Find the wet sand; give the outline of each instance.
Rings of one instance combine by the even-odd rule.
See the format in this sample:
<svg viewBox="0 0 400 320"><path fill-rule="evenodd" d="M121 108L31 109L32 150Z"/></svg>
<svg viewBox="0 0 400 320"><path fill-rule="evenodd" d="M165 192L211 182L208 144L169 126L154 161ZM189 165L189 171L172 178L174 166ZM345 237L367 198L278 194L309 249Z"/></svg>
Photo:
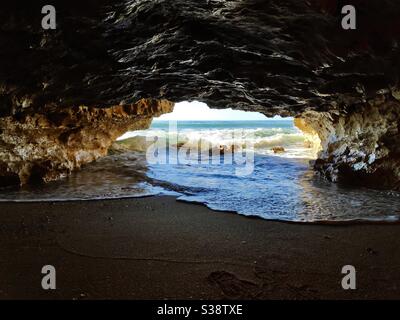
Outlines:
<svg viewBox="0 0 400 320"><path fill-rule="evenodd" d="M212 211L201 205L178 202L172 197L150 197L137 199L76 202L42 203L0 203L0 299L7 299L203 299L400 299L400 224L381 225L374 224L352 225L312 225L275 222L240 216L236 214ZM357 271L357 290L344 291L341 286L341 267L349 264L355 266ZM42 265L54 265L57 271L57 291L44 291L41 287Z"/></svg>

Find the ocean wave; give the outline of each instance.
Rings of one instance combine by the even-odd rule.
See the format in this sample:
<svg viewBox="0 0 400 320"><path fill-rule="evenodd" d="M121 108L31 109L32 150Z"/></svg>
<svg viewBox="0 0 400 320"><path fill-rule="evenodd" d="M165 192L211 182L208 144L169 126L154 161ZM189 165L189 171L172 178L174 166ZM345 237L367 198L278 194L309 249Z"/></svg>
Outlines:
<svg viewBox="0 0 400 320"><path fill-rule="evenodd" d="M243 148L244 149L254 149L255 152L263 154L275 154L272 148L277 147L283 147L285 151L278 156L289 157L315 158L315 154L307 141L307 137L302 133L295 129L273 128L257 128L255 129L220 129L198 130L190 130L186 129L179 131L171 131L156 129L130 132L119 139L119 144L123 145L130 150L144 152L156 141L169 147L206 148L209 146L209 150L218 149L230 150Z"/></svg>

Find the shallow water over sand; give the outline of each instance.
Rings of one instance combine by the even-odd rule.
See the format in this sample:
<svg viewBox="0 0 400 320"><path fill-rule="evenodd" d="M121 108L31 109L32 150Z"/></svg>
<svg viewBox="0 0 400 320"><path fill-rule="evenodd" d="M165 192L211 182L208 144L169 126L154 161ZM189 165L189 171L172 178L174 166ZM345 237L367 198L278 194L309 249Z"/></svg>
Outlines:
<svg viewBox="0 0 400 320"><path fill-rule="evenodd" d="M255 156L255 170L250 176L236 177L233 166L223 164L219 165L186 166L180 165L147 165L143 154L130 153L106 157L76 173L68 179L41 186L25 188L21 190L11 189L3 189L1 193L1 201L81 200L147 196L160 194L177 195L181 200L202 203L215 210L234 211L244 215L252 215L275 220L311 222L320 221L328 222L357 220L396 221L400 218L400 194L392 192L346 187L324 181L310 169L307 160L285 158L261 155Z"/></svg>
<svg viewBox="0 0 400 320"><path fill-rule="evenodd" d="M67 179L46 185L24 188L20 190L10 188L1 190L0 201L82 200L148 196L161 194L174 195L181 200L202 203L215 210L233 211L245 215L258 216L267 219L300 222L334 222L367 220L372 221L398 221L400 217L400 193L343 186L326 182L310 169L309 160L301 156L307 155L308 150L301 150L301 138L292 139L298 133L292 128L276 124L277 128L247 128L247 130L258 130L261 136L255 137L266 143L275 139L280 139L289 151L282 155L273 155L267 147L256 152L254 158L254 169L251 174L243 176L236 175L237 166L224 163L220 154L214 163L200 164L148 164L144 152L134 151L109 156L87 166L82 170L74 173ZM207 128L210 137L210 131L221 140L224 136L215 128ZM194 139L196 132L185 132L185 136ZM226 125L220 130L227 130Z"/></svg>

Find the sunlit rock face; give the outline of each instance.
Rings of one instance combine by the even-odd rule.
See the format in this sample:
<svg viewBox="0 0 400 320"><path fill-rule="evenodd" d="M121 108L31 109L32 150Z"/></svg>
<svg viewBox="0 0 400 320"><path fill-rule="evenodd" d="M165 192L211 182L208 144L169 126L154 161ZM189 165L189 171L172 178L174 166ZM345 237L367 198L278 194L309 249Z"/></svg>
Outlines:
<svg viewBox="0 0 400 320"><path fill-rule="evenodd" d="M306 112L295 119L295 123L300 129L309 134L316 134L321 142L321 150L314 165L317 170L330 180L378 188L388 188L400 190L400 102L389 96L381 95L363 104L355 105L347 109L345 114L327 112L323 113L312 111Z"/></svg>
<svg viewBox="0 0 400 320"><path fill-rule="evenodd" d="M54 112L43 110L43 112L30 115L11 116L0 118L0 184L18 184L22 185L35 182L47 182L67 176L71 171L106 155L111 144L120 136L128 130L146 129L150 126L153 116L158 116L164 113L172 111L173 104L167 101L157 100L141 100L135 104L101 109L89 107L74 107Z"/></svg>
<svg viewBox="0 0 400 320"><path fill-rule="evenodd" d="M393 102L400 97L399 83L400 63L399 30L400 2L396 0L349 0L312 0L308 1L288 0L115 0L51 1L57 10L57 30L45 30L41 28L41 8L47 1L17 1L4 2L0 11L0 116L34 115L74 108L81 105L103 108L118 105L130 105L143 98L164 99L171 101L195 100L206 102L211 108L230 108L261 112L267 115L296 116L313 112L340 118L344 123L352 123L351 114L362 114L368 117L364 110L370 105L369 101L388 96L380 106L390 109ZM341 28L341 7L350 4L357 8L357 30L346 31ZM333 181L335 169L324 169L330 161L335 168L331 150L325 149L321 156L321 170ZM390 152L384 157L387 164L393 159L393 165L387 165L389 176L395 170L395 152ZM363 125L369 128L378 127L382 121L375 117L375 124ZM371 175L376 172L362 169L356 171ZM333 130L341 129L332 121ZM354 141L368 138L352 137Z"/></svg>

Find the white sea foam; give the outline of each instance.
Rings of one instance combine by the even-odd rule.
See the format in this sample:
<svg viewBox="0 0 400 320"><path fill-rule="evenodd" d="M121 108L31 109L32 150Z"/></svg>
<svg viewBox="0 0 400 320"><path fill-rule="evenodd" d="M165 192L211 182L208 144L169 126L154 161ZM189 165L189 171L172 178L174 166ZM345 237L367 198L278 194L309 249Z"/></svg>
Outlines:
<svg viewBox="0 0 400 320"><path fill-rule="evenodd" d="M398 222L400 218L400 193L348 187L330 183L319 177L311 170L307 158L311 157L313 150L305 145L307 138L296 129L291 121L250 122L189 122L179 125L177 130L169 131L168 123L155 123L150 130L130 132L120 139L127 148L126 152L118 152L86 166L84 170L74 172L68 179L49 184L18 189L6 188L1 189L0 201L39 201L106 199L143 196L160 194L175 195L181 200L202 203L213 209L232 211L245 215L259 216L266 219L307 222L372 221ZM188 143L194 146L201 141L206 140L215 145L230 146L233 142L238 143L248 142L255 147L254 162L250 174L238 175L236 170L240 165L227 163L223 161L189 164L169 162L164 164L150 163L146 157L147 147L155 136L169 139L175 143ZM274 154L271 148L278 146L283 147L286 151L280 154ZM206 158L224 158L211 156L206 152Z"/></svg>
<svg viewBox="0 0 400 320"><path fill-rule="evenodd" d="M315 152L311 149L307 143L307 137L299 131L280 128L256 128L254 129L203 129L199 130L193 129L186 129L175 131L169 131L156 129L128 132L118 140L125 141L131 150L140 151L144 152L153 142L155 137L172 141L172 144L184 145L187 147L193 147L197 146L201 143L209 144L215 146L229 148L233 145L245 147L252 147L256 153L263 154L274 155L273 147L283 147L286 151L275 155L289 158L303 158L308 159L315 158Z"/></svg>

